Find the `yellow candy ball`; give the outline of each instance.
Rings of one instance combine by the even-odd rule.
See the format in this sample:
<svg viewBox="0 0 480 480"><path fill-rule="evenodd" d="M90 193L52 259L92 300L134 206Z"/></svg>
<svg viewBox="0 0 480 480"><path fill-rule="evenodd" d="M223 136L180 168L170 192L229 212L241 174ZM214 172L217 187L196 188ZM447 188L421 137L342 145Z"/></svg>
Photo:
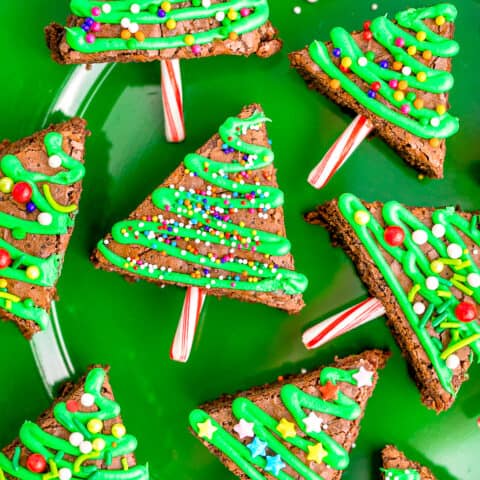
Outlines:
<svg viewBox="0 0 480 480"><path fill-rule="evenodd" d="M444 16L440 15L441 16L436 17L435 21L436 25L441 26L445 24L446 20Z"/></svg>
<svg viewBox="0 0 480 480"><path fill-rule="evenodd" d="M430 60L431 59L433 55L431 51L429 50L425 50L422 55L423 59L428 60Z"/></svg>
<svg viewBox="0 0 480 480"><path fill-rule="evenodd" d="M412 45L407 48L407 53L410 55L415 55L417 51L417 48L413 45Z"/></svg>
<svg viewBox="0 0 480 480"><path fill-rule="evenodd" d="M230 19L232 21L236 20L238 18L238 14L235 10L231 9L230 8L227 14L228 19Z"/></svg>
<svg viewBox="0 0 480 480"><path fill-rule="evenodd" d="M87 424L87 428L90 433L98 433L102 431L103 427L103 422L99 419L91 419Z"/></svg>
<svg viewBox="0 0 480 480"><path fill-rule="evenodd" d="M176 27L177 23L174 19L170 19L166 22L165 26L166 24L167 29L172 30L174 30Z"/></svg>
<svg viewBox="0 0 480 480"><path fill-rule="evenodd" d="M446 113L447 109L445 105L444 104L440 104L436 106L436 110L439 115L444 115Z"/></svg>
<svg viewBox="0 0 480 480"><path fill-rule="evenodd" d="M161 9L168 13L169 12L171 11L172 7L171 3L167 1L161 3Z"/></svg>
<svg viewBox="0 0 480 480"><path fill-rule="evenodd" d="M97 438L93 440L92 443L93 450L97 451L101 451L105 448L106 444L105 440L101 438Z"/></svg>
<svg viewBox="0 0 480 480"><path fill-rule="evenodd" d="M340 81L337 79L332 79L330 82L330 88L334 90L340 88Z"/></svg>
<svg viewBox="0 0 480 480"><path fill-rule="evenodd" d="M418 98L414 101L414 107L419 110L423 108L424 106L424 101L422 99Z"/></svg>
<svg viewBox="0 0 480 480"><path fill-rule="evenodd" d="M424 72L419 72L416 76L417 80L421 82L425 82L427 79L427 74Z"/></svg>
<svg viewBox="0 0 480 480"><path fill-rule="evenodd" d="M9 193L12 191L14 183L12 179L8 177L4 177L0 179L0 191L4 193Z"/></svg>
<svg viewBox="0 0 480 480"><path fill-rule="evenodd" d="M184 41L186 45L191 46L195 43L195 39L193 35L189 34L184 37Z"/></svg>
<svg viewBox="0 0 480 480"><path fill-rule="evenodd" d="M0 279L0 288L6 288L8 284L7 280L5 279Z"/></svg>
<svg viewBox="0 0 480 480"><path fill-rule="evenodd" d="M233 40L238 40L239 37L237 32L235 32L233 31L229 33L229 39L235 41Z"/></svg>
<svg viewBox="0 0 480 480"><path fill-rule="evenodd" d="M29 266L26 270L26 275L29 279L33 280L37 279L40 275L40 271L38 267L34 266Z"/></svg>
<svg viewBox="0 0 480 480"><path fill-rule="evenodd" d="M343 57L341 61L341 65L346 68L348 68L352 65L352 61L350 57Z"/></svg>
<svg viewBox="0 0 480 480"><path fill-rule="evenodd" d="M366 211L359 210L361 211L357 211L354 215L354 221L359 225L365 225L369 222L370 218L370 214Z"/></svg>
<svg viewBox="0 0 480 480"><path fill-rule="evenodd" d="M112 435L116 438L122 438L126 433L126 427L122 424L118 423L113 425L111 431Z"/></svg>
<svg viewBox="0 0 480 480"><path fill-rule="evenodd" d="M404 100L405 96L404 92L398 90L394 92L393 96L396 101L400 101Z"/></svg>
<svg viewBox="0 0 480 480"><path fill-rule="evenodd" d="M405 80L400 80L398 83L398 89L401 90L406 90L408 87L408 82Z"/></svg>
<svg viewBox="0 0 480 480"><path fill-rule="evenodd" d="M422 41L424 41L426 39L426 35L427 36L425 31L418 31L416 35L417 40Z"/></svg>
<svg viewBox="0 0 480 480"><path fill-rule="evenodd" d="M440 273L442 272L444 268L444 264L441 262L437 260L435 260L431 262L430 266L433 272L436 273Z"/></svg>

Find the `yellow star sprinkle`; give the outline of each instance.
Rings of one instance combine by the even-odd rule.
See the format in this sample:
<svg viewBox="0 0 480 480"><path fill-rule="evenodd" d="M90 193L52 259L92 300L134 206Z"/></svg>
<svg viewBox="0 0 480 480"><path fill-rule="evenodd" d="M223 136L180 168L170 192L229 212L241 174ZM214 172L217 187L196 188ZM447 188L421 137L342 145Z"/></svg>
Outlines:
<svg viewBox="0 0 480 480"><path fill-rule="evenodd" d="M207 438L211 441L213 434L219 429L213 425L210 419L207 419L205 422L197 424L198 430L198 435L201 437Z"/></svg>
<svg viewBox="0 0 480 480"><path fill-rule="evenodd" d="M328 454L321 443L319 443L314 446L308 446L308 453L307 460L312 461L313 461L319 464L323 462L323 460Z"/></svg>
<svg viewBox="0 0 480 480"><path fill-rule="evenodd" d="M284 438L295 437L296 435L295 425L284 418L282 418L276 428L278 432L280 432L283 437Z"/></svg>

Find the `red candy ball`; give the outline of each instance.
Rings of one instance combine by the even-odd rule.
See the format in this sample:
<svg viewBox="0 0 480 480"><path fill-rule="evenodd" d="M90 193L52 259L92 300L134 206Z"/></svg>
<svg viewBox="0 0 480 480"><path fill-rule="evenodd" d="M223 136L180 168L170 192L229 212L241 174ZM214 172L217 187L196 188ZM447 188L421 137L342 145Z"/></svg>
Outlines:
<svg viewBox="0 0 480 480"><path fill-rule="evenodd" d="M20 182L15 184L12 191L13 198L20 203L26 203L31 200L32 194L32 187L28 183L24 182Z"/></svg>
<svg viewBox="0 0 480 480"><path fill-rule="evenodd" d="M3 269L9 267L12 261L12 260L8 251L4 249L0 249L0 269Z"/></svg>
<svg viewBox="0 0 480 480"><path fill-rule="evenodd" d="M376 91L374 92L378 92L380 90L381 86L380 82L376 81L371 84L371 90Z"/></svg>
<svg viewBox="0 0 480 480"><path fill-rule="evenodd" d="M476 306L469 302L463 301L456 306L455 310L455 314L458 319L462 322L470 322L476 318L477 314Z"/></svg>
<svg viewBox="0 0 480 480"><path fill-rule="evenodd" d="M345 73L349 72L349 68L344 66L340 64L339 66L340 72L341 70L344 74Z"/></svg>
<svg viewBox="0 0 480 480"><path fill-rule="evenodd" d="M368 20L364 22L363 26L364 30L369 30L371 25L371 21Z"/></svg>
<svg viewBox="0 0 480 480"><path fill-rule="evenodd" d="M46 461L44 457L40 454L31 454L27 459L26 465L29 470L36 473L40 473L45 471L46 467Z"/></svg>
<svg viewBox="0 0 480 480"><path fill-rule="evenodd" d="M371 31L369 30L365 30L363 33L363 38L368 41L372 39L373 37L373 35Z"/></svg>
<svg viewBox="0 0 480 480"><path fill-rule="evenodd" d="M405 238L405 234L402 228L398 226L390 226L385 229L384 238L388 245L393 246L398 246L403 243Z"/></svg>
<svg viewBox="0 0 480 480"><path fill-rule="evenodd" d="M73 400L68 400L66 403L66 407L68 411L73 413L78 411L79 409L79 405L77 401Z"/></svg>

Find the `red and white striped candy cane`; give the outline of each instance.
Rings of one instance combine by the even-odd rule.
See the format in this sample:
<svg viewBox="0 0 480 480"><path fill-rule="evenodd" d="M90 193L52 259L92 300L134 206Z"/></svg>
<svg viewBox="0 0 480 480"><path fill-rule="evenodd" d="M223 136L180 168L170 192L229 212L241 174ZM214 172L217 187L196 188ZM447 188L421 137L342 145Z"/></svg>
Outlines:
<svg viewBox="0 0 480 480"><path fill-rule="evenodd" d="M177 143L183 141L185 137L182 82L179 59L165 60L161 61L161 78L162 96L165 124L165 134L168 142Z"/></svg>
<svg viewBox="0 0 480 480"><path fill-rule="evenodd" d="M361 115L358 115L331 147L326 154L309 175L308 182L314 187L318 189L323 188L341 167L360 144L369 134L372 130L373 126L367 118Z"/></svg>
<svg viewBox="0 0 480 480"><path fill-rule="evenodd" d="M367 298L367 299L321 322L305 331L302 337L302 340L307 349L312 349L317 348L327 343L343 334L375 319L385 314L385 309L382 303L375 298Z"/></svg>
<svg viewBox="0 0 480 480"><path fill-rule="evenodd" d="M173 342L171 347L170 354L170 359L180 362L187 362L191 351L196 330L206 294L203 290L197 287L189 287L186 293L181 315Z"/></svg>

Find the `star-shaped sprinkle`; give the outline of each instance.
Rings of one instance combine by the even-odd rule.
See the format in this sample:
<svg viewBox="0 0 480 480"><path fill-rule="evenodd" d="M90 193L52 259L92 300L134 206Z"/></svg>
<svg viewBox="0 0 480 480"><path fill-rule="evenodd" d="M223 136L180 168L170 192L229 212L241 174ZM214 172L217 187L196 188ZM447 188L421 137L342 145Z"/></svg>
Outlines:
<svg viewBox="0 0 480 480"><path fill-rule="evenodd" d="M372 386L373 384L373 372L371 372L367 370L362 366L361 366L358 372L353 375L353 377L357 382L357 386L359 387Z"/></svg>
<svg viewBox="0 0 480 480"><path fill-rule="evenodd" d="M267 463L265 469L267 471L272 473L273 475L278 476L278 475L282 469L286 467L286 465L282 460L279 454L275 456L268 456L266 457Z"/></svg>
<svg viewBox="0 0 480 480"><path fill-rule="evenodd" d="M319 417L312 411L303 421L306 427L306 432L314 432L319 433L322 429L323 420Z"/></svg>
<svg viewBox="0 0 480 480"><path fill-rule="evenodd" d="M313 461L319 464L323 462L323 460L328 454L328 452L326 451L321 443L317 443L316 445L312 446L308 446L308 451L307 460L312 461Z"/></svg>
<svg viewBox="0 0 480 480"><path fill-rule="evenodd" d="M207 438L211 441L213 434L219 429L213 425L210 419L207 419L205 422L197 424L198 432L199 437Z"/></svg>
<svg viewBox="0 0 480 480"><path fill-rule="evenodd" d="M335 385L332 382L328 381L323 385L319 386L319 391L322 398L323 399L327 401L337 400L338 396L339 387Z"/></svg>
<svg viewBox="0 0 480 480"><path fill-rule="evenodd" d="M296 435L295 424L291 422L290 422L284 418L282 418L276 428L279 433L283 436L283 438L295 437Z"/></svg>
<svg viewBox="0 0 480 480"><path fill-rule="evenodd" d="M251 443L247 445L247 447L250 451L253 458L257 457L258 456L265 456L266 454L266 450L268 446L268 443L261 440L257 437L255 437Z"/></svg>
<svg viewBox="0 0 480 480"><path fill-rule="evenodd" d="M251 422L247 422L245 419L241 418L239 423L236 424L233 428L234 431L238 434L240 439L245 439L243 438L252 437L252 438L255 436L253 428L255 423Z"/></svg>

